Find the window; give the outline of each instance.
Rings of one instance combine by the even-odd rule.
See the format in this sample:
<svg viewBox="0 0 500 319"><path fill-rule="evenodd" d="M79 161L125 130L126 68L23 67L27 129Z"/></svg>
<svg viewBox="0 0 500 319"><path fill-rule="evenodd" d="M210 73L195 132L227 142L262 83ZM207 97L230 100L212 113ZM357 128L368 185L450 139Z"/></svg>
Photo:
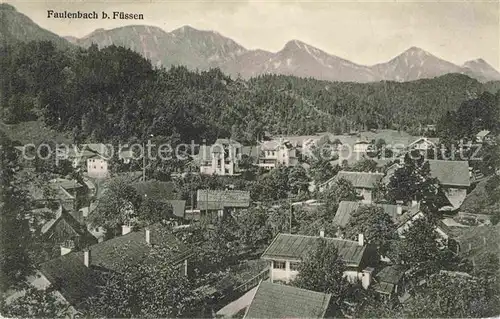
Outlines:
<svg viewBox="0 0 500 319"><path fill-rule="evenodd" d="M299 269L300 263L296 262L291 262L290 265L290 270L293 271L298 271Z"/></svg>
<svg viewBox="0 0 500 319"><path fill-rule="evenodd" d="M276 269L285 269L286 265L285 267L285 262L283 261L274 261L273 264L273 268Z"/></svg>

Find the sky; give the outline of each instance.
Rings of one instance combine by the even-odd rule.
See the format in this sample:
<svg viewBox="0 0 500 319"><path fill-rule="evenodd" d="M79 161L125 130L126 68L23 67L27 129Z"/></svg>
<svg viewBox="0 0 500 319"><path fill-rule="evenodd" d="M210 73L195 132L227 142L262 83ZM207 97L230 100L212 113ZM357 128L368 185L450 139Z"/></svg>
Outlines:
<svg viewBox="0 0 500 319"><path fill-rule="evenodd" d="M99 28L109 29L132 24L155 25L168 32L185 25L204 30L213 30L236 41L247 49L263 49L277 53L289 40L297 39L330 53L360 64L371 65L389 60L412 46L417 46L437 56L459 65L468 60L482 58L500 71L500 0L488 1L381 1L331 1L319 0L297 1L190 1L163 1L73 0L62 1L20 0L1 1L15 6L18 11L26 15L42 27L60 35L82 37ZM49 9L57 11L119 11L144 14L144 20L91 20L49 19L46 14Z"/></svg>

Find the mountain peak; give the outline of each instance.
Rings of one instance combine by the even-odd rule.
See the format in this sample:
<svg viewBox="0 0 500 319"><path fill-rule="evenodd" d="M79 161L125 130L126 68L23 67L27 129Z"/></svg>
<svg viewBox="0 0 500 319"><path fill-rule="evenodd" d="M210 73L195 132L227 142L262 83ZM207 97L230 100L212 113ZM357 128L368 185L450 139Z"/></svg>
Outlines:
<svg viewBox="0 0 500 319"><path fill-rule="evenodd" d="M403 54L410 55L430 55L428 52L418 47L414 46L412 46L403 52Z"/></svg>
<svg viewBox="0 0 500 319"><path fill-rule="evenodd" d="M16 8L13 6L6 3L0 3L0 9L3 10L8 10L15 11L17 12Z"/></svg>

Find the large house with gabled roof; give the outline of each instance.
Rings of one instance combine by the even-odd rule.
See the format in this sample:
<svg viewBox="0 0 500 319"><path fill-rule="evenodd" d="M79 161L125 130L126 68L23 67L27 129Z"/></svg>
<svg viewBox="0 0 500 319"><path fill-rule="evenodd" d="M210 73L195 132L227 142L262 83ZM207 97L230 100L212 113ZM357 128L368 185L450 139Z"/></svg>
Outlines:
<svg viewBox="0 0 500 319"><path fill-rule="evenodd" d="M375 248L364 243L363 235L360 235L358 241L335 238L324 237L323 233L318 236L311 236L279 233L274 239L261 256L262 259L269 261L270 265L270 278L271 282L290 282L296 277L299 271L299 266L308 253L313 250L318 240L322 238L335 246L338 250L340 258L344 261L346 268L344 275L350 282L356 282L361 281L365 289L369 286L371 279L371 274L374 269L370 267L378 258Z"/></svg>
<svg viewBox="0 0 500 319"><path fill-rule="evenodd" d="M352 183L353 186L357 192L360 197L362 202L367 203L371 203L373 200L373 191L376 187L379 182L384 178L384 174L375 172L362 172L340 171L337 175L327 181L323 183L318 186L319 191L323 191L331 187L334 183L340 179L344 179Z"/></svg>
<svg viewBox="0 0 500 319"><path fill-rule="evenodd" d="M61 256L43 263L39 266L38 277L32 283L35 287L43 289L51 285L55 287L61 297L76 311L84 306L85 299L98 292L99 285L97 273L103 271L124 272L129 266L148 261L150 257L154 247L169 247L172 251L169 261L186 276L188 272L188 260L192 254L191 250L160 224L156 224L138 231L133 231L128 227L123 227L123 235L118 237L89 246L85 250L73 251L71 249L61 250Z"/></svg>

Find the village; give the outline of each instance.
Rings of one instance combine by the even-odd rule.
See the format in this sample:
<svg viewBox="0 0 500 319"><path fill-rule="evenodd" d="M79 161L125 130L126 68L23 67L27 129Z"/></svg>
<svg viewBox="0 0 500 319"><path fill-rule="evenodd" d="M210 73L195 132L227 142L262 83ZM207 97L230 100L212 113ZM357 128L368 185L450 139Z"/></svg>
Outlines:
<svg viewBox="0 0 500 319"><path fill-rule="evenodd" d="M463 142L455 160L439 159L439 138L412 135L392 130L374 130L340 135L325 133L308 136L265 136L257 145L246 146L230 138L217 139L212 145L203 145L175 166L168 182L152 179L145 153L137 155L133 149L122 150L110 159L109 144L82 144L73 149L68 147L55 149L51 160L64 168L65 175L54 174L41 185L32 184L30 195L34 201L34 212L48 217L40 221L44 256L35 273L26 279L29 285L38 289L52 287L59 303L66 305L64 316L97 315L114 316L124 314L103 309L102 302L113 304L120 301L92 299L112 293L106 289L99 291L98 272L123 274L135 266L158 261L150 252L167 248L171 251L162 260L194 282L183 289L195 289L196 297L183 312L195 316L247 318L361 316L363 309L381 304L391 310L412 299L428 276L444 276L450 280L474 278L478 268L498 257L498 222L498 217L461 210L473 189L498 178L498 168L488 176L470 166L467 158L459 158L467 148L497 145L494 136L488 131L477 132L475 141ZM26 170L35 169L39 163L27 146L14 146L13 151ZM334 276L330 274L314 274L314 271L340 271L342 282L300 277L301 271L313 272L307 276ZM334 247L335 259L315 270L303 263L323 262L315 256L332 254L327 247ZM26 293L21 290L11 294L6 300L11 302ZM374 293L369 297L359 298L359 291ZM424 133L431 136L434 128L430 126Z"/></svg>

